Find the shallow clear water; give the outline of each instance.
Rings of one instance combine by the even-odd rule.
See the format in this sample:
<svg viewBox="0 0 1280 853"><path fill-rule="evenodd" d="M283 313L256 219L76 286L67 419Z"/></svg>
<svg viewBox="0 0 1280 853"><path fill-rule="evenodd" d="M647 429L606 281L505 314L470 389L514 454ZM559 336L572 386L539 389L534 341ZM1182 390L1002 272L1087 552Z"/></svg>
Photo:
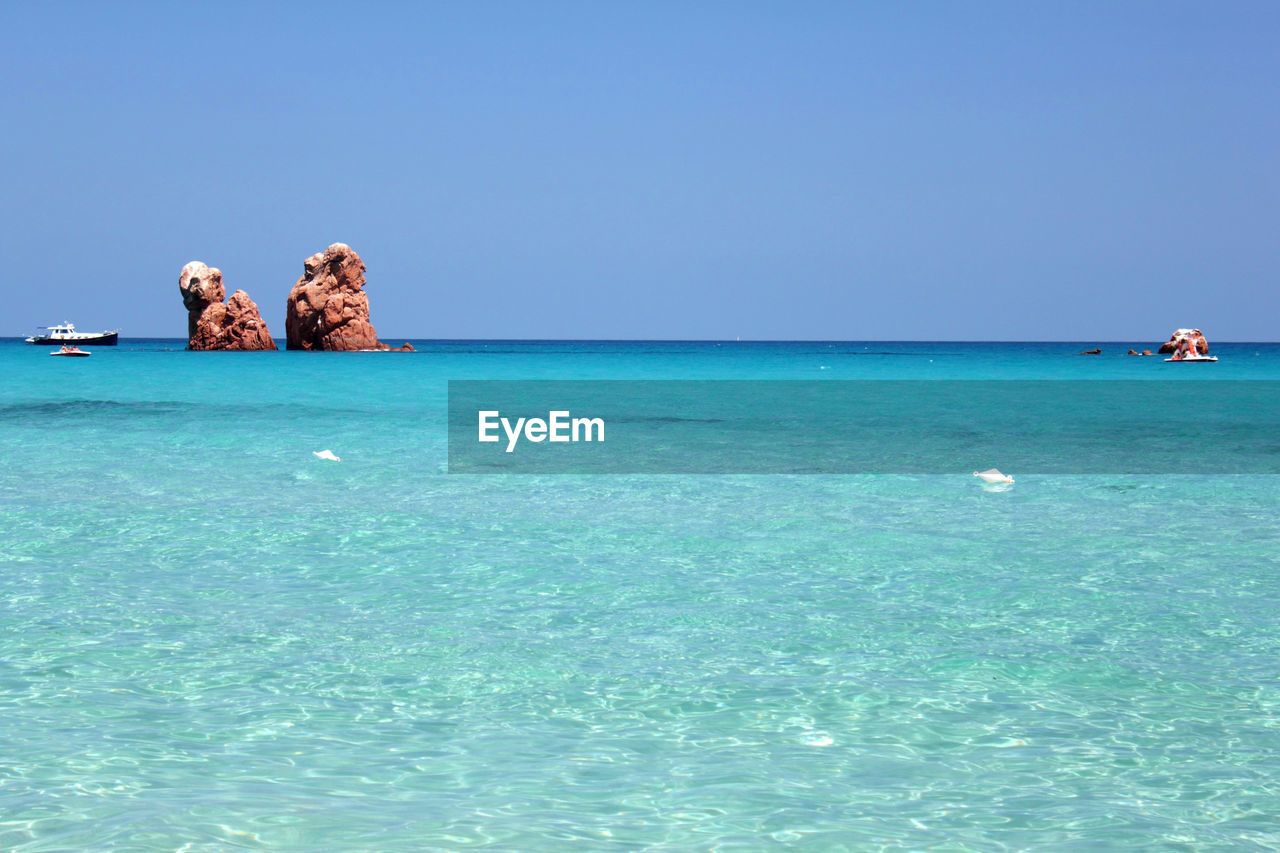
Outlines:
<svg viewBox="0 0 1280 853"><path fill-rule="evenodd" d="M1029 476L1004 492L982 489L963 466L955 476L456 476L445 472L445 382L451 378L1115 379L1162 378L1280 379L1280 346L1215 345L1219 365L1190 367L1122 356L1074 357L1089 344L741 344L429 343L417 354L186 354L173 342L129 343L82 360L57 359L16 342L0 345L0 780L0 849L560 849L576 839L582 849L915 849L1280 848L1280 524L1277 476ZM327 447L343 458L341 465L314 458Z"/></svg>

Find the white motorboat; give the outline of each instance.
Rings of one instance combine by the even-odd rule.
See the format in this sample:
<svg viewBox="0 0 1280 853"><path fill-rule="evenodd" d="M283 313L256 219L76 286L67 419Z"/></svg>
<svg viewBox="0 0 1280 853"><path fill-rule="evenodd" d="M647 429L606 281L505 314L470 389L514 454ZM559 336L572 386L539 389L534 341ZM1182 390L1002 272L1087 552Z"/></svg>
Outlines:
<svg viewBox="0 0 1280 853"><path fill-rule="evenodd" d="M25 339L27 343L39 345L53 345L70 344L80 346L115 346L118 342L119 329L103 332L77 332L73 323L67 322L59 325L45 327L43 332L39 332Z"/></svg>

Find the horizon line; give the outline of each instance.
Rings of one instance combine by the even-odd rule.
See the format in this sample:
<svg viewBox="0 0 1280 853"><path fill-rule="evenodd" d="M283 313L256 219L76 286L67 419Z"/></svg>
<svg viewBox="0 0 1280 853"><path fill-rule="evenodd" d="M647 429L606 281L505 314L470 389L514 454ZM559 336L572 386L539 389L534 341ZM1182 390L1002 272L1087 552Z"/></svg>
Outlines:
<svg viewBox="0 0 1280 853"><path fill-rule="evenodd" d="M791 339L771 338L730 339L726 338L577 338L475 337L445 338L394 335L378 338L382 344L396 340L447 343L491 342L496 343L737 343L947 343L974 343L983 344L998 343L1075 344L1130 345L1141 339L1117 339L1109 340L1084 338L1074 339L974 339L944 338L931 339L887 338L854 338L850 339L804 338ZM144 335L129 337L121 335L120 340L187 342L190 338L178 336L152 336ZM1215 339L1217 344L1275 344L1279 341ZM0 340L25 341L26 335L0 336ZM272 336L273 341L282 342L288 339ZM1165 340L1154 344L1159 346L1170 341Z"/></svg>

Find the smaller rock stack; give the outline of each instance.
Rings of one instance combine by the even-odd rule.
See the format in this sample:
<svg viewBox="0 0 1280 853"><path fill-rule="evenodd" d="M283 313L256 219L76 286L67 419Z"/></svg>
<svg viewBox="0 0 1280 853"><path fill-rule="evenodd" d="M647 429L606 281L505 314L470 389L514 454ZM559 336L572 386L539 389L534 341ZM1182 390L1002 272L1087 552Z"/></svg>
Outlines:
<svg viewBox="0 0 1280 853"><path fill-rule="evenodd" d="M1194 345L1196 352L1201 355L1209 355L1209 346L1205 337L1199 329L1176 329L1168 341L1159 347L1159 353L1174 353L1180 350L1183 339L1190 340Z"/></svg>
<svg viewBox="0 0 1280 853"><path fill-rule="evenodd" d="M236 290L227 302L223 302L225 292L220 271L196 260L184 266L180 274L179 284L184 304L188 311L189 350L276 350L277 346L272 338L257 306L244 290Z"/></svg>

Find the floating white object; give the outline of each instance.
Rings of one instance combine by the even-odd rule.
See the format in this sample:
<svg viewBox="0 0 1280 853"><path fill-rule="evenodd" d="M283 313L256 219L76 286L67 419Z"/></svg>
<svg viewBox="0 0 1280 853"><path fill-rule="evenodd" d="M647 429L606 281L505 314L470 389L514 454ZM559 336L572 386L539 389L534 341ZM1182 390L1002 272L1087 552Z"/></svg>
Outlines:
<svg viewBox="0 0 1280 853"><path fill-rule="evenodd" d="M340 462L342 460L330 450L326 449L322 451L313 451L313 454L320 459Z"/></svg>
<svg viewBox="0 0 1280 853"><path fill-rule="evenodd" d="M998 469L993 468L980 472L974 472L973 476L981 478L984 482L989 484L1004 483L1010 484L1014 483L1013 477L1002 474Z"/></svg>
<svg viewBox="0 0 1280 853"><path fill-rule="evenodd" d="M1176 363L1210 363L1219 361L1216 356L1200 355L1187 355L1180 358L1168 358L1164 359L1165 362Z"/></svg>

